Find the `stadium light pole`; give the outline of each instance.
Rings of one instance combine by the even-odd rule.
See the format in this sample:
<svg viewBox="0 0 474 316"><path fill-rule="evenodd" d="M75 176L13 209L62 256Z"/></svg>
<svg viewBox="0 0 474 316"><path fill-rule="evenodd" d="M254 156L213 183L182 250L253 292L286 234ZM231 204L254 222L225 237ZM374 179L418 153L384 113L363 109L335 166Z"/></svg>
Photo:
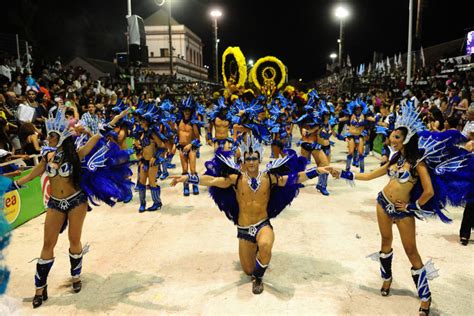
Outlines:
<svg viewBox="0 0 474 316"><path fill-rule="evenodd" d="M133 92L135 90L134 77L134 68L132 65L130 68L131 72L130 79L130 88ZM127 0L127 18L131 16L132 14L131 0ZM130 29L127 30L128 34L128 41L130 41ZM128 42L128 47L130 47L130 45ZM130 61L130 57L128 57L129 59Z"/></svg>
<svg viewBox="0 0 474 316"><path fill-rule="evenodd" d="M334 72L334 63L335 59L339 56L335 53L332 53L328 56L331 58L332 62L331 67L331 71Z"/></svg>
<svg viewBox="0 0 474 316"><path fill-rule="evenodd" d="M412 63L412 30L413 10L413 0L409 0L409 16L408 35L408 39L407 60L407 78L406 83L407 85L411 85L411 81Z"/></svg>
<svg viewBox="0 0 474 316"><path fill-rule="evenodd" d="M343 21L349 16L349 12L347 8L341 5L339 5L335 10L334 12L336 17L339 19L340 23L340 27L339 40L338 39L339 45L339 69L342 69L343 41Z"/></svg>
<svg viewBox="0 0 474 316"><path fill-rule="evenodd" d="M214 68L214 80L217 84L218 80L218 45L219 41L218 36L218 27L217 20L222 16L222 12L218 9L215 9L211 10L210 14L213 19L213 23L214 41L215 48L213 56Z"/></svg>

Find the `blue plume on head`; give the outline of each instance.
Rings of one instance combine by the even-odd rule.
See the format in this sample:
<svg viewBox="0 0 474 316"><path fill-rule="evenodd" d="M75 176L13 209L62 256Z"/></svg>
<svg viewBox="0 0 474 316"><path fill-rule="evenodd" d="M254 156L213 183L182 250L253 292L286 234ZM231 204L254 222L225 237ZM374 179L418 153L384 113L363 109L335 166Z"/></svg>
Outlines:
<svg viewBox="0 0 474 316"><path fill-rule="evenodd" d="M127 105L123 103L123 101L122 99L118 99L116 104L113 108L112 106L112 111L115 113L119 113L123 111L127 108Z"/></svg>
<svg viewBox="0 0 474 316"><path fill-rule="evenodd" d="M181 106L181 110L187 109L194 110L195 110L195 105L196 107L195 101L192 95L188 95L185 99L183 99Z"/></svg>
<svg viewBox="0 0 474 316"><path fill-rule="evenodd" d="M314 89L312 90L308 93L308 95L309 97L316 100L319 99L320 99L320 98L316 90Z"/></svg>
<svg viewBox="0 0 474 316"><path fill-rule="evenodd" d="M139 102L136 109L135 114L142 116L147 112L149 104L143 101L144 100L139 100Z"/></svg>

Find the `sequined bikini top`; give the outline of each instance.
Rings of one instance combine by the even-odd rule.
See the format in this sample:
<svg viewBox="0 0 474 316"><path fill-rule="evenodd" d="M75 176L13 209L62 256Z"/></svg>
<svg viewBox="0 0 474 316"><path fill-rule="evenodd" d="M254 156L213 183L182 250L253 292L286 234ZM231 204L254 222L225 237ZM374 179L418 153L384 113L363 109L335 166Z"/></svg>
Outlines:
<svg viewBox="0 0 474 316"><path fill-rule="evenodd" d="M387 169L387 174L390 178L395 179L400 183L404 183L408 182L415 183L417 180L417 178L412 176L410 171L409 169L405 169L404 167L406 160L404 157L400 157L396 164L391 166Z"/></svg>
<svg viewBox="0 0 474 316"><path fill-rule="evenodd" d="M72 175L72 164L68 162L60 163L61 162L63 157L63 152L61 151L57 151L59 152L56 152L52 162L48 162L46 165L46 171L47 175L51 178L57 176L58 174L62 177L68 177ZM60 166L57 168L55 168L55 164Z"/></svg>
<svg viewBox="0 0 474 316"><path fill-rule="evenodd" d="M319 134L321 138L325 139L329 139L331 136L332 135L328 126L323 126L321 129Z"/></svg>
<svg viewBox="0 0 474 316"><path fill-rule="evenodd" d="M354 119L350 121L350 125L357 127L361 127L367 125L364 123L366 123L365 119L363 120L359 120L361 116L360 114L359 116L355 116L355 119Z"/></svg>

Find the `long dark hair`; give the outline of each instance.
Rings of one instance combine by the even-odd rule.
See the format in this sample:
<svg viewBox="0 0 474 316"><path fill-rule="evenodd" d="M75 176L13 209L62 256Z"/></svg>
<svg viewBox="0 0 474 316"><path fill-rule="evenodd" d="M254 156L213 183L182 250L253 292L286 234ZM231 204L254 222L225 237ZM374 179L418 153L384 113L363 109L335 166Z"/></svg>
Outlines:
<svg viewBox="0 0 474 316"><path fill-rule="evenodd" d="M75 146L73 137L67 137L63 142L61 146L64 153L63 160L64 162L68 162L72 164L72 175L73 183L76 188L79 188L81 177L81 165L79 157Z"/></svg>
<svg viewBox="0 0 474 316"><path fill-rule="evenodd" d="M434 107L435 108L431 108L430 111L433 117L433 121L438 121L440 125L440 129L442 129L445 121L442 113L438 108Z"/></svg>
<svg viewBox="0 0 474 316"><path fill-rule="evenodd" d="M1 138L0 145L0 149L5 149L8 151L12 151L13 149L13 145L10 140L9 136L6 130L8 122L4 119L1 116L0 118L0 140ZM6 148L1 148L4 147Z"/></svg>
<svg viewBox="0 0 474 316"><path fill-rule="evenodd" d="M30 123L25 123L21 125L19 130L18 132L18 136L20 140L20 142L24 145L26 145L27 139L28 136L33 135L36 131L34 124Z"/></svg>
<svg viewBox="0 0 474 316"><path fill-rule="evenodd" d="M419 139L417 134L415 133L410 139L408 143L404 145L404 153L405 151L404 157L410 165L410 171L413 171L417 163L417 160L422 156L418 147L418 141ZM394 130L396 131L400 131L403 137L403 141L407 138L408 131L406 127L400 127ZM403 155L399 151L390 162L389 165L390 166L397 162L401 155Z"/></svg>

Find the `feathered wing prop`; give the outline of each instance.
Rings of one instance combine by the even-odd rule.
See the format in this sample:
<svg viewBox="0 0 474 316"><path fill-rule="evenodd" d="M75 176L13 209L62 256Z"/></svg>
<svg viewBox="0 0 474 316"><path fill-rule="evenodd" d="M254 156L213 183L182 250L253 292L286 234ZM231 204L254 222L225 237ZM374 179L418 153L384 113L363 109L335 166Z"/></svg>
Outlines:
<svg viewBox="0 0 474 316"><path fill-rule="evenodd" d="M425 131L419 132L419 148L423 155L418 162L424 161L428 168L435 194L422 208L433 212L444 222L451 222L451 220L442 212L447 205L458 206L462 206L465 202L474 202L474 156L458 146L465 140L460 131L450 130L441 133ZM412 191L410 201L415 202L424 191L419 180Z"/></svg>
<svg viewBox="0 0 474 316"><path fill-rule="evenodd" d="M287 184L283 187L275 185L271 188L270 199L268 205L268 214L269 218L273 218L279 215L293 200L299 194L298 177L298 172L303 171L306 166L306 158L296 155L296 151L291 150L284 150L287 155L285 158L278 159L268 163L264 171L277 177L288 176ZM224 212L229 220L233 221L236 226L238 222L239 209L235 191L233 187L224 189L215 187L209 187L209 193L220 210ZM225 152L219 149L213 159L205 163L206 169L205 174L217 177L224 177L232 174L236 174L240 173L240 166L234 162L232 152Z"/></svg>
<svg viewBox="0 0 474 316"><path fill-rule="evenodd" d="M227 188L209 187L209 192L212 198L222 212L224 212L228 219L234 222L236 226L238 223L238 219L239 209L235 191L233 187ZM240 173L240 166L233 161L233 153L228 151L223 151L218 149L213 159L205 163L206 170L205 175L208 175L216 177L225 177L231 174L236 174Z"/></svg>
<svg viewBox="0 0 474 316"><path fill-rule="evenodd" d="M131 200L132 194L132 183L129 178L132 174L129 158L130 154L130 150L121 150L116 143L109 142L105 138L101 138L91 152L85 158L82 162L81 188L88 196L91 203L97 205L96 201L101 200L112 207L116 202L121 201L127 202Z"/></svg>
<svg viewBox="0 0 474 316"><path fill-rule="evenodd" d="M299 186L297 182L298 178L298 173L305 170L307 159L301 156L298 156L294 150L288 149L284 151L286 155L284 158L277 159L267 164L266 168L264 171L277 177L288 176L288 179L285 186L281 187L276 185L272 185L268 207L268 214L269 218L273 218L279 215L293 200L299 194Z"/></svg>

